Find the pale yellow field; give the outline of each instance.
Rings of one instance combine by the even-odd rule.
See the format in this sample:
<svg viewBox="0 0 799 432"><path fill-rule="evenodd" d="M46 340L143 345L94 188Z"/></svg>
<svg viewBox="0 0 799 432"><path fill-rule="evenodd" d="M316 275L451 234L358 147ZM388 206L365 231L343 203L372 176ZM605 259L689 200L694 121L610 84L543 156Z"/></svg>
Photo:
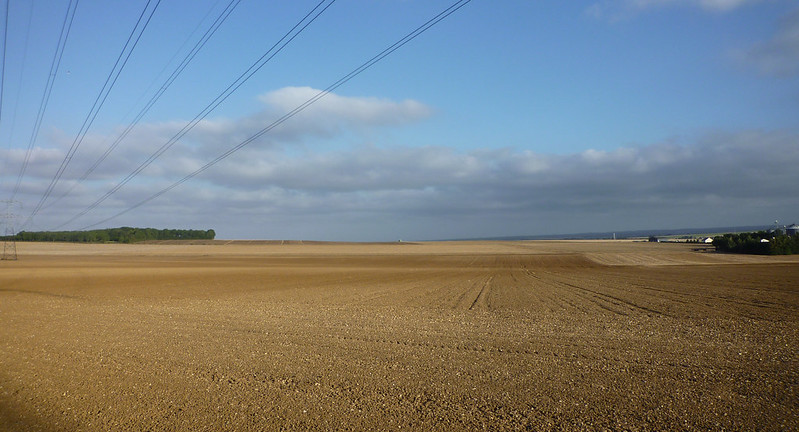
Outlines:
<svg viewBox="0 0 799 432"><path fill-rule="evenodd" d="M348 244L217 241L206 245L172 244L100 245L18 243L19 261L0 261L0 429L54 431L167 430L799 430L799 257L737 256L694 251L692 245L597 241L475 242Z"/></svg>

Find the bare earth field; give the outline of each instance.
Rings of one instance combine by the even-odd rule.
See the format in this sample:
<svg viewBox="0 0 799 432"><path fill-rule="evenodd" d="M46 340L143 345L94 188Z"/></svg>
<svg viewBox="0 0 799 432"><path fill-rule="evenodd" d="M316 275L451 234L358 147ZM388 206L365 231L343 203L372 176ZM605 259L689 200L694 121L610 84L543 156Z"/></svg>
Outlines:
<svg viewBox="0 0 799 432"><path fill-rule="evenodd" d="M599 241L535 241L371 244L315 244L268 242L212 242L208 244L83 245L18 243L19 261L0 261L0 431L327 430L799 430L799 257L736 256L694 251L690 245Z"/></svg>

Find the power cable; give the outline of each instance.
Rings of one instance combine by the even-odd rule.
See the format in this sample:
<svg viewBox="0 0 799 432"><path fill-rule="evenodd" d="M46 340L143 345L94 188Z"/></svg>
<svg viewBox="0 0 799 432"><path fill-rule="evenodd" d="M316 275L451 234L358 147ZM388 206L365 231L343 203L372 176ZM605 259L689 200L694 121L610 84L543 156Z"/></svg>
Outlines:
<svg viewBox="0 0 799 432"><path fill-rule="evenodd" d="M23 51L20 74L20 82L18 86L16 86L16 94L14 100L14 106L12 110L11 124L10 125L7 146L9 151L4 159L2 169L0 172L5 172L10 158L11 143L13 142L16 128L17 115L20 99L21 88L23 87L23 79L27 63L28 48L33 12L33 3L32 0L29 4L28 22L27 23L23 46Z"/></svg>
<svg viewBox="0 0 799 432"><path fill-rule="evenodd" d="M63 198L70 194L75 188L84 181L97 169L128 135L144 116L161 97L216 32L242 0L231 0L226 7L207 30L181 62L172 72L159 89L139 112L132 122L128 124L123 131L104 152L72 185L68 190L50 203L46 208L54 205Z"/></svg>
<svg viewBox="0 0 799 432"><path fill-rule="evenodd" d="M145 97L150 94L150 90L156 86L160 79L171 65L173 65L179 54L183 52L185 48L193 38L203 24L217 7L222 0L216 0L203 17L185 39L177 50L173 54L154 78L147 87L137 98L135 102L131 104L131 107L122 118L124 119L128 117ZM119 123L125 123L124 121L120 121Z"/></svg>
<svg viewBox="0 0 799 432"><path fill-rule="evenodd" d="M5 68L6 64L6 52L8 29L8 21L10 0L6 0L4 14L4 27L2 41L2 50L0 62L0 121L2 117L3 107L3 97L6 78ZM3 171L4 173L8 158L8 154L3 159ZM10 152L10 140L9 138L9 154ZM2 125L1 120L0 125Z"/></svg>
<svg viewBox="0 0 799 432"><path fill-rule="evenodd" d="M3 98L5 79L5 67L7 38L8 28L8 24L9 8L10 0L6 0L5 4L4 23L4 28L2 44L3 45L2 52L2 59L0 69L0 121L2 118L2 114Z"/></svg>
<svg viewBox="0 0 799 432"><path fill-rule="evenodd" d="M10 200L14 200L20 188L21 183L29 163L33 147L36 141L40 129L44 114L46 110L63 53L74 18L75 12L77 8L79 0L70 0L63 22L55 54L52 61L47 81L29 142L23 162Z"/></svg>
<svg viewBox="0 0 799 432"><path fill-rule="evenodd" d="M115 63L102 87L70 148L46 190L24 224L35 216L49 197L71 161L103 105L143 34L162 0L158 0L142 25L142 22L152 0L148 0Z"/></svg>
<svg viewBox="0 0 799 432"><path fill-rule="evenodd" d="M298 22L279 40L220 94L187 124L182 128L157 150L115 186L81 212L57 227L57 229L84 215L98 206L135 177L165 152L224 101L280 52L333 4L337 0L322 0ZM28 225L29 219L23 225Z"/></svg>
<svg viewBox="0 0 799 432"><path fill-rule="evenodd" d="M165 194L208 169L254 141L310 106L386 57L420 35L470 2L472 0L459 0L390 46L332 84L304 102L255 134L220 155L200 168L156 193L126 209L91 225L84 226L79 230L84 230L107 222L133 210ZM87 209L60 226L64 226L85 214L91 209Z"/></svg>

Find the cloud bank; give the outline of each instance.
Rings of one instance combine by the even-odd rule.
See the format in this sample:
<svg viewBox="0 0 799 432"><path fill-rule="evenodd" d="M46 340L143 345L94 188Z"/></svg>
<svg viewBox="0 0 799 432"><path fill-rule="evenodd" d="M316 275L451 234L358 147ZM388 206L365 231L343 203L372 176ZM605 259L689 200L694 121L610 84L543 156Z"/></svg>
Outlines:
<svg viewBox="0 0 799 432"><path fill-rule="evenodd" d="M799 199L795 192L799 162L799 135L789 131L750 131L710 134L691 140L673 140L605 151L589 150L563 155L543 153L528 149L496 148L494 142L471 152L433 144L419 147L377 145L350 131L410 124L430 116L433 110L419 102L331 95L323 102L187 183L148 204L113 221L109 225L214 228L222 238L288 238L338 240L430 239L747 224L799 218ZM260 128L315 90L289 87L263 96L264 110L245 118L207 120L136 179L69 229L100 220L147 197L194 170ZM85 208L182 126L182 122L145 125L88 180L37 217L35 229L50 229ZM54 132L50 138L57 146L36 149L21 195L27 202L36 202L66 151L68 140ZM87 153L78 157L60 190L72 184L104 142L114 139L111 135L87 137ZM3 155L13 167L22 161L23 151L13 150ZM16 173L2 173L3 194L12 186ZM348 145L326 146L326 142L347 136Z"/></svg>

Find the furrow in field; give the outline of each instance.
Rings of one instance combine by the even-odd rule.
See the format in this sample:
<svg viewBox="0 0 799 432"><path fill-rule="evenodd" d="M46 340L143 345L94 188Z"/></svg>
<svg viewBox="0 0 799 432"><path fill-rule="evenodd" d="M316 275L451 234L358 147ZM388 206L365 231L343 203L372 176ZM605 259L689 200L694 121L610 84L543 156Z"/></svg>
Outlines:
<svg viewBox="0 0 799 432"><path fill-rule="evenodd" d="M536 277L539 282L546 287L551 297L559 299L586 313L590 313L590 309L594 308L617 315L627 315L619 307L618 303L588 291L583 290L581 287L564 283L558 280L548 271L539 271Z"/></svg>
<svg viewBox="0 0 799 432"><path fill-rule="evenodd" d="M491 278L489 274L484 273L468 281L468 283L459 287L452 287L458 290L453 294L457 296L450 306L454 309L464 309L471 310L488 284Z"/></svg>
<svg viewBox="0 0 799 432"><path fill-rule="evenodd" d="M491 283L494 276L489 276L472 302L469 307L469 311L475 309L479 301L482 308L488 308L487 298L488 296L487 292L491 289Z"/></svg>
<svg viewBox="0 0 799 432"><path fill-rule="evenodd" d="M593 293L595 296L607 299L608 301L617 305L625 305L633 311L642 312L646 314L664 315L668 317L667 313L644 306L616 295L612 295L605 292L601 292L598 290L588 288L571 283L563 282L564 284L586 292Z"/></svg>
<svg viewBox="0 0 799 432"><path fill-rule="evenodd" d="M606 269L597 269L590 272L549 274L553 279L572 287L589 293L635 312L643 313L649 315L658 315L669 316L667 309L661 305L661 299L640 292L634 292L624 288L624 284L619 280L608 273Z"/></svg>
<svg viewBox="0 0 799 432"><path fill-rule="evenodd" d="M513 309L529 311L538 315L543 314L552 314L559 310L563 310L563 306L548 297L544 296L545 286L538 281L526 274L526 270L520 269L497 272L489 293L488 302L491 307L497 309Z"/></svg>
<svg viewBox="0 0 799 432"><path fill-rule="evenodd" d="M617 304L622 305L632 311L650 315L670 315L664 308L659 306L661 298L638 291L632 291L624 288L621 281L604 271L587 274L560 274L552 276L563 283L604 298Z"/></svg>
<svg viewBox="0 0 799 432"><path fill-rule="evenodd" d="M549 305L553 312L568 312L574 309L584 313L588 313L588 310L569 299L563 292L559 292L553 285L531 270L525 268L524 273L527 278L531 280L530 290L537 293L539 300L543 303Z"/></svg>
<svg viewBox="0 0 799 432"><path fill-rule="evenodd" d="M635 269L614 270L593 276L577 274L562 274L557 276L578 284L596 287L606 293L647 308L684 316L694 316L698 314L723 314L729 316L744 316L752 318L766 318L775 312L782 316L786 312L796 312L799 307L790 295L766 290L753 290L752 281L745 278L727 281L727 266L707 266L702 272L670 271L665 275L658 271ZM725 290L719 290L718 286L724 286Z"/></svg>

